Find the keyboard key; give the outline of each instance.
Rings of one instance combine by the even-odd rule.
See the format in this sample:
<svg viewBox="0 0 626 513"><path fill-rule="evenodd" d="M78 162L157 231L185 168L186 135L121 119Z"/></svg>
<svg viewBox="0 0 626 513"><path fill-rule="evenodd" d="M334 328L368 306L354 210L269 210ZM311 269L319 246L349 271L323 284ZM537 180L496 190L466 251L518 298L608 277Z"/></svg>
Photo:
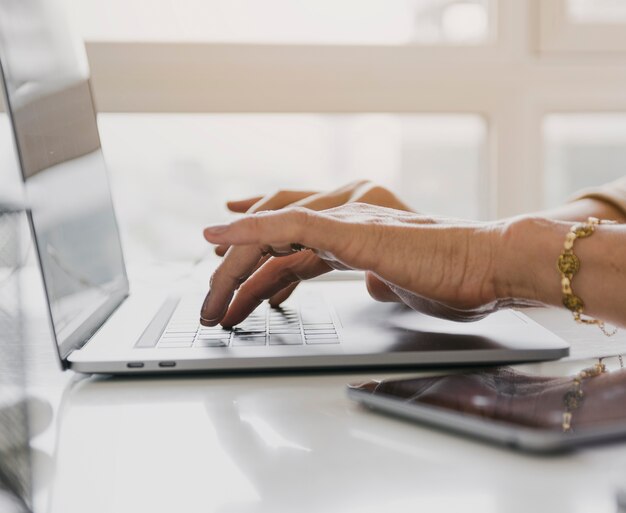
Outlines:
<svg viewBox="0 0 626 513"><path fill-rule="evenodd" d="M270 330L279 329L295 329L300 330L301 326L297 323L292 323L294 324L270 324L269 328Z"/></svg>
<svg viewBox="0 0 626 513"><path fill-rule="evenodd" d="M270 328L269 332L271 334L269 335L276 334L300 334L301 332L300 328Z"/></svg>
<svg viewBox="0 0 626 513"><path fill-rule="evenodd" d="M303 326L305 330L324 330L333 329L334 331L334 324L330 323L303 323Z"/></svg>
<svg viewBox="0 0 626 513"><path fill-rule="evenodd" d="M271 325L284 324L300 324L300 322L298 318L292 319L281 318L279 319L271 319L267 322Z"/></svg>
<svg viewBox="0 0 626 513"><path fill-rule="evenodd" d="M258 336L265 335L265 329L261 330L256 329L254 330L249 330L239 329L235 328L233 331L233 334L239 336L247 335L254 336Z"/></svg>
<svg viewBox="0 0 626 513"><path fill-rule="evenodd" d="M232 346L266 346L266 336L257 336L253 337L249 336L241 336L239 337L233 337L232 342Z"/></svg>
<svg viewBox="0 0 626 513"><path fill-rule="evenodd" d="M207 340L224 339L222 338L229 339L230 337L230 333L223 333L216 332L212 333L204 333L200 334L195 338L198 340Z"/></svg>
<svg viewBox="0 0 626 513"><path fill-rule="evenodd" d="M260 320L246 320L239 324L237 327L264 327L267 325L267 321L264 319Z"/></svg>
<svg viewBox="0 0 626 513"><path fill-rule="evenodd" d="M216 339L199 339L195 341L193 347L224 347L228 346L229 342L229 338L220 338Z"/></svg>
<svg viewBox="0 0 626 513"><path fill-rule="evenodd" d="M305 328L304 331L305 335L335 335L336 333L337 332L333 329L313 329Z"/></svg>
<svg viewBox="0 0 626 513"><path fill-rule="evenodd" d="M306 334L305 337L307 340L312 339L325 339L338 338L337 334L332 333L334 334Z"/></svg>
<svg viewBox="0 0 626 513"><path fill-rule="evenodd" d="M303 341L301 335L297 334L298 335L292 334L270 334L270 345L302 345Z"/></svg>
<svg viewBox="0 0 626 513"><path fill-rule="evenodd" d="M316 337L311 339L309 338L306 339L306 344L309 345L336 344L339 344L339 338L318 338Z"/></svg>

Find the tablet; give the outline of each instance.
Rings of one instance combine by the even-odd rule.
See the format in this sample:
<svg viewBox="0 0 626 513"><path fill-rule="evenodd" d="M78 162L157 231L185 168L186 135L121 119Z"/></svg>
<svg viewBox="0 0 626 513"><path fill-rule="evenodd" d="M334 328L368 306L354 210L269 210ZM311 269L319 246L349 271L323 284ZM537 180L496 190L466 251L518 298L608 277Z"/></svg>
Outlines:
<svg viewBox="0 0 626 513"><path fill-rule="evenodd" d="M372 381L348 386L348 396L370 409L521 450L536 452L553 452L567 450L588 444L626 438L626 369L582 380L580 387L581 393L577 406L571 410L570 428L564 431L564 414L567 410L566 395L577 388L574 377L550 377L529 375L507 367L466 373L460 373L441 376L394 380Z"/></svg>

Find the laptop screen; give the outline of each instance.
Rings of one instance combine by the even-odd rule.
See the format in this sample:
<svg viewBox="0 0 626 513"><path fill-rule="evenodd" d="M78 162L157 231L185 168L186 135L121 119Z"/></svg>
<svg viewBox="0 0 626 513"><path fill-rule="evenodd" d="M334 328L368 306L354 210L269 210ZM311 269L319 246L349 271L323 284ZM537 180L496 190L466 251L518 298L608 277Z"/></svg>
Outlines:
<svg viewBox="0 0 626 513"><path fill-rule="evenodd" d="M45 285L53 327L61 357L65 358L73 348L82 345L101 325L129 292L119 236L101 149L90 85L88 64L82 42L75 39L57 2L38 0L19 1L0 0L0 61L6 100L11 119L31 217L33 230Z"/></svg>

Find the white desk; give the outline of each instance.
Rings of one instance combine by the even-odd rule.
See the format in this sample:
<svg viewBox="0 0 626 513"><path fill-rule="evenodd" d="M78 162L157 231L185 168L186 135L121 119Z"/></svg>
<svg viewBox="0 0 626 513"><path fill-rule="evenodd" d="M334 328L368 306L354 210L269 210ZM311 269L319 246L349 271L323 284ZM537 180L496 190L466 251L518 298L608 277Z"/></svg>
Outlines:
<svg viewBox="0 0 626 513"><path fill-rule="evenodd" d="M345 383L386 376L392 373L212 376L128 379L104 379L57 372L48 341L37 340L34 346L49 354L39 362L32 384L33 393L51 403L55 420L34 440L38 511L55 513L226 512L357 512L458 511L503 512L556 511L606 513L615 511L614 483L626 483L626 442L554 457L530 456L367 412L345 398ZM525 366L544 373L572 373L588 362L572 361ZM572 322L569 317L544 311L536 314L557 331L567 334ZM607 361L615 368L615 358Z"/></svg>

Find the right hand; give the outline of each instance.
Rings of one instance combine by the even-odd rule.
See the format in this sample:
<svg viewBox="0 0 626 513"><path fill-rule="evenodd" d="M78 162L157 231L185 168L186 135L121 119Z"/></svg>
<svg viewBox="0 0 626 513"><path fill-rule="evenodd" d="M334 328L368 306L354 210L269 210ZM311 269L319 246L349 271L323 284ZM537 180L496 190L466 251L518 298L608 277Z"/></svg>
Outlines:
<svg viewBox="0 0 626 513"><path fill-rule="evenodd" d="M235 213L248 214L297 206L303 207L317 211L324 210L355 202L385 207L410 212L414 212L392 192L383 186L377 185L368 180L359 180L328 192L302 191L281 190L273 194L226 202L228 209ZM367 286L371 295L381 301L401 301L390 287L371 273L366 273ZM272 306L278 306L290 296L300 282L295 282L271 297L269 301ZM219 245L214 249L217 255L224 256L229 249L229 245ZM308 257L319 261L309 263L313 267L318 267L323 264L316 255ZM231 251L246 251L243 247Z"/></svg>
<svg viewBox="0 0 626 513"><path fill-rule="evenodd" d="M207 241L216 244L229 244L233 246L211 277L208 293L201 309L201 323L206 326L222 325L230 328L241 322L263 302L296 282L316 277L333 269L341 270L352 269L365 271L384 284L394 294L395 300L423 313L451 319L467 321L476 320L504 306L512 306L509 296L500 296L497 279L509 275L508 270L519 266L513 254L519 259L520 251L505 252L506 222L472 223L451 219L430 217L363 203L351 203L318 212L300 206L248 215L228 224L208 226L203 233ZM270 261L266 260L267 255L274 255Z"/></svg>

